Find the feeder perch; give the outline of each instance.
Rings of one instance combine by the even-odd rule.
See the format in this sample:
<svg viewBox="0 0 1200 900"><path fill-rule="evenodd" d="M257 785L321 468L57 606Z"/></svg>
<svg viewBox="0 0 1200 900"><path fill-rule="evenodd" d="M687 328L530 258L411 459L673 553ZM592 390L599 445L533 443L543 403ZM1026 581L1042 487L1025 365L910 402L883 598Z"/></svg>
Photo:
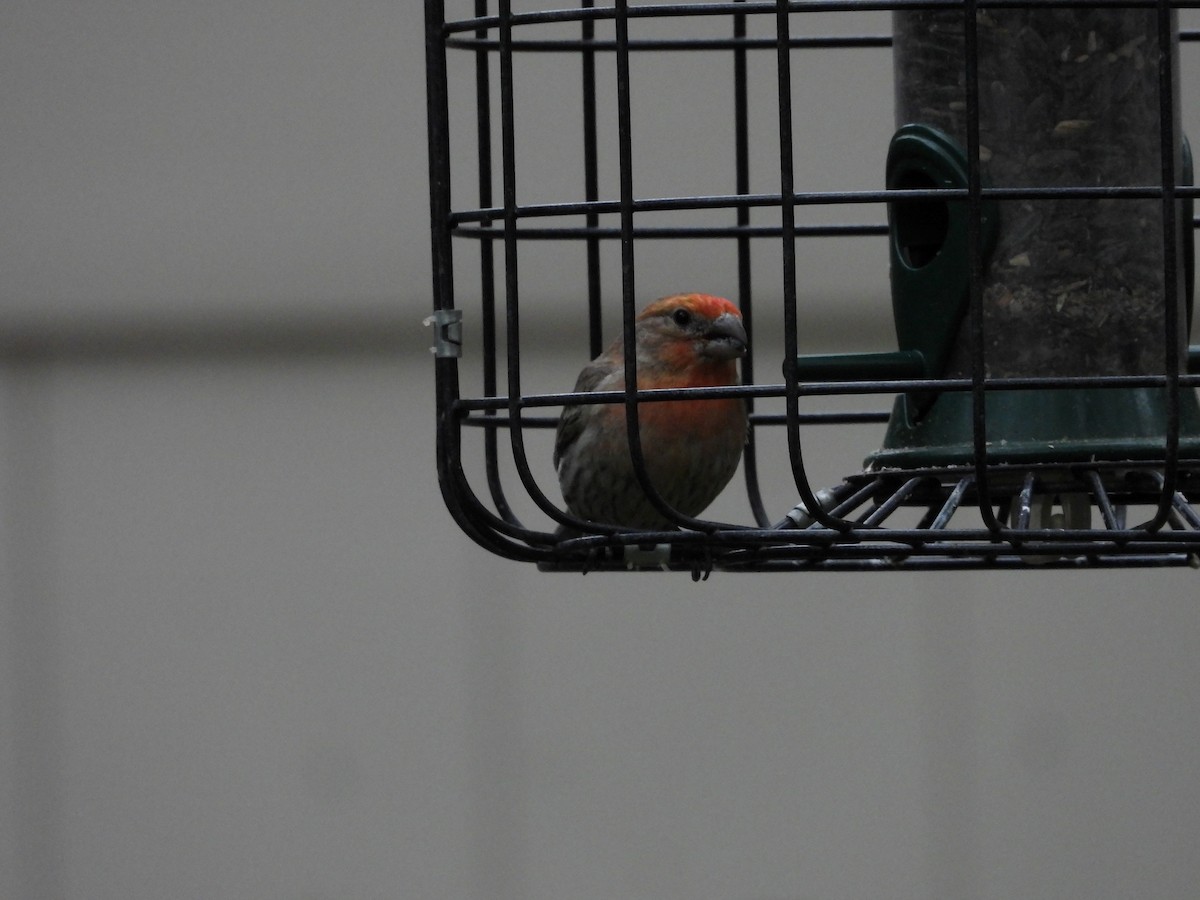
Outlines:
<svg viewBox="0 0 1200 900"><path fill-rule="evenodd" d="M770 2L638 5L582 0L578 7L514 13L509 2L426 0L427 73L439 479L447 507L467 534L494 553L554 571L617 569L708 571L1057 568L1189 565L1200 559L1200 408L1195 393L1200 351L1188 345L1195 277L1192 157L1181 129L1180 53L1196 52L1200 31L1182 29L1170 1L1119 8L1105 2L873 4L892 13L890 34L809 29L810 15L852 14L845 4ZM529 449L579 394L526 392L522 386L520 253L533 241L574 243L586 249L586 269L564 273L564 299L588 325L592 356L608 341L601 312L619 313L627 341L639 307L637 247L663 240L726 241L737 259L737 295L751 337L742 389L752 412L743 466L748 520L653 532L603 526L567 537L555 530L564 514L550 463ZM702 54L731 72L733 103L705 111L732 123L734 193L685 196L634 193L635 145L631 132L631 60L641 54ZM795 183L792 61L799 55L850 51L892 54L896 127L878 178L842 195ZM869 236L889 263L895 350L801 355L797 338L811 310L798 298L797 244L848 235ZM513 61L540 52L576 62L580 134L543 139L579 150L583 175L578 193L559 202L522 203L516 184L516 107L545 99L520 94ZM806 450L817 429L878 424L877 444L861 447L861 465L833 484L810 484ZM750 131L751 56L772 59L778 116L768 133ZM751 140L778 142L777 190L750 192ZM801 398L862 395L879 399L879 411L801 413ZM784 484L763 484L762 449L786 446L790 476ZM476 194L470 203L451 203L452 163L468 157ZM835 207L853 219L872 203L886 209L886 222L829 222L812 211ZM755 331L783 334L783 360L756 358ZM605 194L599 176L601 142L619 163L618 187ZM774 279L755 268L755 250L770 242L783 265ZM476 121L471 143L449 133L452 107ZM466 111L453 104L450 73L474 85ZM600 128L600 101L616 107L616 135ZM599 260L605 248L620 252L620 271L606 273ZM667 20L670 34L645 37L641 26ZM685 212L695 214L675 226L644 221ZM481 390L464 394L464 371Z"/></svg>

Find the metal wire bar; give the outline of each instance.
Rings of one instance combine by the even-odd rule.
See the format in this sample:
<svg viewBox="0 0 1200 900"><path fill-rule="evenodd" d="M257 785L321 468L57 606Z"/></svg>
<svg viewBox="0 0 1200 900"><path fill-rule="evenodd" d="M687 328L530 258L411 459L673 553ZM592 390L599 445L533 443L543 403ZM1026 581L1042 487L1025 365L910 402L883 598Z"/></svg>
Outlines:
<svg viewBox="0 0 1200 900"><path fill-rule="evenodd" d="M799 424L814 425L859 424L885 424L889 419L889 414L883 411L871 412L848 411L844 412L816 412L799 414ZM455 404L464 414L459 423L463 427L475 427L494 430L511 426L507 416L493 413L482 418L473 417L470 413L468 402ZM539 416L522 414L520 425L524 428L557 428L558 416ZM752 423L762 425L786 425L786 416L756 413L752 417ZM493 410L503 408L497 405Z"/></svg>
<svg viewBox="0 0 1200 900"><path fill-rule="evenodd" d="M1010 554L1062 557L1091 554L1110 555L1159 551L1176 553L1194 549L1196 538L1190 529L1158 532L1139 531L1116 533L1104 530L1034 530L1004 541L985 529L966 530L960 533L947 531L867 529L857 536L809 525L804 528L721 530L710 534L672 531L634 532L574 539L563 544L575 550L603 547L634 546L669 542L671 552L685 556L696 551L711 552L719 565L733 553L747 551L777 557L787 555L794 559L839 558L860 558L901 553L914 555L974 557ZM720 542L714 551L714 538Z"/></svg>
<svg viewBox="0 0 1200 900"><path fill-rule="evenodd" d="M952 553L963 555L981 552L981 545L989 552L1007 548L1011 552L1027 553L1030 547L1037 547L1039 552L1067 553L1082 552L1099 547L1105 552L1119 552L1126 547L1169 547L1175 550L1195 546L1196 535L1181 531L1148 532L1144 528L1115 532L1104 529L1033 529L1001 539L991 530L981 528L934 532L927 529L864 529L852 535L839 531L809 526L803 529L719 531L711 535L666 532L648 534L650 538L671 539L681 547L708 542L711 537L719 538L728 546L769 546L777 551L786 547L797 549L827 549L836 543L839 553L863 554L863 548L886 546L922 553ZM644 541L646 532L619 536L633 543Z"/></svg>
<svg viewBox="0 0 1200 900"><path fill-rule="evenodd" d="M1030 556L1040 556L1038 570L1100 568L1110 569L1195 566L1195 554L1172 547L1148 547L1135 552L1076 552L1068 555L1049 556L1045 547L1034 547L1020 553L995 549L984 556L954 553L912 553L905 547L866 545L853 548L856 552L841 556L826 555L820 548L810 548L808 555L798 555L787 549L737 550L718 555L680 554L653 563L652 569L668 571L718 570L752 572L838 572L861 571L894 572L909 571L1030 570ZM573 558L562 558L539 564L543 571L572 571L623 570L636 567L620 556L589 555L578 548L570 548L576 552ZM589 550L611 550L603 545Z"/></svg>
<svg viewBox="0 0 1200 900"><path fill-rule="evenodd" d="M968 185L967 201L968 307L968 327L971 338L972 425L975 465L975 480L980 514L986 527L993 532L999 532L1001 527L993 512L989 494L985 400L985 344L982 293L984 267L982 229L982 178L980 167L978 42L978 0L963 0L966 144Z"/></svg>
<svg viewBox="0 0 1200 900"><path fill-rule="evenodd" d="M923 479L919 477L913 477L908 480L896 491L883 502L877 505L874 510L863 519L860 524L865 527L875 527L882 524L890 515L903 505L908 498L922 485Z"/></svg>
<svg viewBox="0 0 1200 900"><path fill-rule="evenodd" d="M740 241L758 238L780 238L784 232L780 226L739 224L730 226L634 226L632 236L636 239L651 240L735 238ZM517 228L517 240L587 240L589 249L601 240L619 239L622 235L619 227L588 225L584 226L560 226L553 228ZM879 224L798 225L795 230L796 237L850 237L887 235L887 226ZM503 240L503 234L485 226L459 226L455 232L457 237L475 238L484 241ZM740 208L736 211L740 217L745 212ZM589 218L596 214L588 213Z"/></svg>
<svg viewBox="0 0 1200 900"><path fill-rule="evenodd" d="M865 559L798 560L791 558L772 558L767 554L756 554L748 556L738 556L722 559L719 568L729 571L769 573L822 572L831 573L859 571L896 573L901 572L939 572L980 570L985 568L993 570L1029 570L1029 563L1024 557L996 555L985 565L971 559L926 557ZM1078 570L1086 567L1112 569L1181 567L1194 564L1192 556L1185 553L1165 553L1161 555L1154 554L1109 556L1100 554L1093 560L1070 559L1050 561L1038 566L1039 570ZM585 566L550 563L540 564L539 569L549 572L623 570L628 567L620 560ZM660 567L666 571L694 571L694 564L673 562Z"/></svg>
<svg viewBox="0 0 1200 900"><path fill-rule="evenodd" d="M890 379L882 380L803 382L804 394L810 396L885 394L926 391L951 393L971 390L972 386L970 379ZM1056 387L1088 388L1161 387L1168 381L1165 375L1083 376L1056 378L1051 376L992 378L987 381L988 390L1033 390ZM662 388L635 391L635 395L641 402L699 398L758 397L787 397L788 385L772 384L714 387ZM623 391L565 392L527 394L519 397L523 408L569 404L593 404L623 402L626 395ZM458 398L453 403L460 412L506 408L512 403L509 397L491 398ZM1178 376L1180 386L1200 387L1200 375ZM774 419L774 424L786 424L786 419Z"/></svg>
<svg viewBox="0 0 1200 900"><path fill-rule="evenodd" d="M784 358L783 369L786 391L787 433L789 460L801 501L806 506L814 520L827 527L848 530L850 523L827 514L816 497L806 474L799 437L798 414L799 384L797 366L797 280L795 239L795 205L790 46L790 28L786 1L778 0L776 18L778 109L780 159L781 210L783 231L782 252L784 336Z"/></svg>
<svg viewBox="0 0 1200 900"><path fill-rule="evenodd" d="M646 38L629 40L630 52L753 50L773 49L776 43L772 38L734 37L730 38L652 39ZM789 42L791 49L853 49L886 48L891 46L891 35L865 35L852 35L792 37ZM524 39L514 43L514 50L545 53L578 52L582 43L573 39ZM450 46L463 49L498 49L498 40L475 37L452 39L446 43ZM616 51L616 40L601 40L589 41L589 48L600 51ZM583 21L594 24L594 20L589 18Z"/></svg>
<svg viewBox="0 0 1200 900"><path fill-rule="evenodd" d="M970 558L906 556L900 560L889 554L878 558L834 558L803 561L790 558L772 558L767 554L755 554L748 557L735 557L721 560L721 567L730 571L761 572L851 572L855 571L896 572L938 572L982 570L1029 570L1030 564L1026 555L1008 555L994 554L985 561ZM1100 554L1085 561L1081 558L1048 560L1037 566L1040 571L1091 568L1116 569L1193 566L1193 556L1186 553L1163 551L1158 553L1112 555ZM548 570L561 570L566 567L544 567ZM682 565L671 569L686 569Z"/></svg>
<svg viewBox="0 0 1200 900"><path fill-rule="evenodd" d="M510 18L514 25L531 25L602 19L721 16L728 16L736 13L761 14L947 9L961 9L962 0L796 0L786 3L757 0L757 2L649 4L625 9L623 4L579 10L559 9L515 14ZM1084 5L1095 8L1155 8L1161 0L979 0L977 6L982 9L1057 8L1074 8ZM500 16L486 16L447 23L443 30L445 35L500 26ZM1194 8L1200 5L1194 0L1171 0L1166 5L1172 9Z"/></svg>
<svg viewBox="0 0 1200 900"><path fill-rule="evenodd" d="M1189 505L1187 498L1176 490L1171 497L1173 506L1190 526L1195 530L1200 530L1200 515ZM1166 480L1160 472L1149 472L1150 477L1158 484L1159 488L1165 492L1167 487Z"/></svg>
<svg viewBox="0 0 1200 900"><path fill-rule="evenodd" d="M959 479L940 509L937 515L928 526L930 531L937 531L944 530L948 525L952 517L961 504L964 495L974 482L974 475L968 474Z"/></svg>
<svg viewBox="0 0 1200 900"><path fill-rule="evenodd" d="M936 505L927 505L920 519L915 527L922 530L928 529L933 521L935 521L941 509Z"/></svg>
<svg viewBox="0 0 1200 900"><path fill-rule="evenodd" d="M512 34L511 0L499 0L501 46L500 56L501 127L505 272L505 288L508 377L508 416L513 425L508 431L517 475L535 505L560 524L575 526L578 521L562 512L542 491L532 473L527 456L520 413L523 405L521 387L518 251L515 228L516 218L516 152L513 74L513 56L510 45Z"/></svg>
<svg viewBox="0 0 1200 900"><path fill-rule="evenodd" d="M480 206L484 208L493 205L492 174L490 56L481 49L475 55L475 69L478 195ZM497 396L496 314L494 244L491 240L480 242L480 308L483 351L482 370L484 396ZM506 498L499 467L498 433L490 428L485 435L485 463L487 483L493 501L502 519L517 525L517 520ZM475 0L476 17L487 12L487 0ZM489 222L480 230L492 230ZM484 415L495 415L495 410L489 410ZM480 30L477 36L487 32Z"/></svg>
<svg viewBox="0 0 1200 900"><path fill-rule="evenodd" d="M734 101L735 187L738 196L750 193L750 165L749 98L746 48L739 44L733 51ZM742 206L735 209L737 274L738 286L737 299L751 347L755 345L755 320L753 304L750 231L750 209ZM743 472L750 509L755 522L762 528L771 523L762 497L758 465L758 441L755 425L760 421L755 415L754 397L746 397L746 403L749 422L743 456ZM736 12L732 22L735 42L742 42L746 37L746 15ZM749 352L742 361L742 378L747 384L755 381L754 354Z"/></svg>
<svg viewBox="0 0 1200 900"><path fill-rule="evenodd" d="M779 207L785 201L794 206L815 206L886 203L925 200L947 201L972 199L970 189L948 188L882 190L790 192L786 194L702 195L633 199L631 205L634 212L660 212L728 209L741 207ZM999 200L1109 199L1116 200L1162 199L1164 191L1161 187L1124 185L980 188L977 194L980 199ZM517 219L579 215L591 212L602 214L619 214L622 208L619 200L588 201L533 204L515 207L512 211ZM502 208L453 211L449 221L455 226L471 222L486 222L502 218L505 212ZM1173 185L1173 196L1177 199L1200 197L1200 186Z"/></svg>
<svg viewBox="0 0 1200 900"><path fill-rule="evenodd" d="M875 478L847 497L839 500L830 507L829 514L837 520L843 519L860 506L876 497L885 488L885 481L881 478ZM844 532L843 528L830 529L834 535L841 536ZM817 518L813 514L813 507L806 504L806 507L815 520ZM808 528L815 529L821 522L815 521ZM822 506L818 502L817 507Z"/></svg>
<svg viewBox="0 0 1200 900"><path fill-rule="evenodd" d="M427 0L426 19L427 134L430 171L430 205L433 297L437 311L454 309L453 255L449 220L451 208L449 174L450 145L448 125L449 103L446 53L441 39L445 18L444 0ZM461 528L479 544L499 554L532 561L539 557L524 546L501 540L486 522L479 524L486 513L469 488L461 463L460 435L453 407L459 396L458 370L453 357L437 357L435 361L435 387L439 412L436 429L436 446L438 479L450 513Z"/></svg>
<svg viewBox="0 0 1200 900"><path fill-rule="evenodd" d="M1092 494L1100 511L1106 527L1113 531L1121 530L1109 496L1097 471L1089 468L1085 476L1091 488Z"/></svg>
<svg viewBox="0 0 1200 900"><path fill-rule="evenodd" d="M1001 552L1063 555L1096 552L1107 553L1146 552L1148 548L1166 549L1174 552L1195 547L1196 536L1191 529L1151 532L1142 529L1114 532L1103 529L1033 529L1003 540L987 529L931 532L927 529L863 529L855 534L809 525L791 530L784 526L768 529L724 529L710 533L666 531L635 531L628 529L619 534L572 539L568 544L576 549L594 546L642 545L657 542L666 542L683 552L703 548L716 553L728 548L810 555L814 552L852 556L871 556L884 547L890 554L899 551L928 555L940 554L965 556ZM869 486L859 493L871 493L876 486ZM714 539L719 539L718 550L712 551Z"/></svg>
<svg viewBox="0 0 1200 900"><path fill-rule="evenodd" d="M1162 497L1158 505L1158 513L1147 529L1156 530L1167 520L1175 490L1179 452L1180 405L1178 385L1179 369L1180 280L1178 269L1176 202L1176 159L1182 143L1176 133L1174 107L1173 16L1167 0L1160 0L1157 6L1158 82L1162 207L1161 221L1163 248L1165 342L1164 363L1167 379L1165 387L1166 413Z"/></svg>
<svg viewBox="0 0 1200 900"><path fill-rule="evenodd" d="M716 38L630 39L629 46L631 52L685 52L735 50L772 50L777 44L772 38L743 37ZM792 49L853 49L890 48L894 42L891 34L849 34L837 35L792 37L789 44ZM513 51L518 52L551 53L568 53L584 51L616 51L616 41L584 38L583 41L572 39L521 39L513 41ZM479 29L474 37L449 37L445 46L455 49L478 50L498 50L500 41L486 37L487 29ZM1180 30L1180 42L1200 41L1200 31ZM595 19L589 16L581 21L594 28Z"/></svg>
<svg viewBox="0 0 1200 900"><path fill-rule="evenodd" d="M584 47L581 57L582 74L583 150L584 156L585 200L594 204L599 198L598 159L598 124L594 29L594 20L586 19L581 24ZM587 291L589 335L589 358L595 358L603 351L602 326L600 249L599 214L590 210L586 215ZM594 6L594 0L581 0L582 8L589 9Z"/></svg>
<svg viewBox="0 0 1200 900"><path fill-rule="evenodd" d="M482 546L502 556L532 562L544 561L548 555L530 546L527 541L532 532L515 530L511 524L491 513L472 491L462 468L459 417L455 404L459 401L458 369L453 356L437 356L435 360L435 383L439 412L436 430L438 478L449 512L465 533ZM432 270L435 310L454 309L454 273L450 224L449 139L449 100L446 56L442 38L445 15L443 0L426 0L426 57L428 136L429 143Z"/></svg>
<svg viewBox="0 0 1200 900"><path fill-rule="evenodd" d="M1012 521L1012 528L1017 531L1028 531L1032 512L1032 499L1035 482L1035 473L1031 471L1026 474L1016 503L1016 513Z"/></svg>
<svg viewBox="0 0 1200 900"><path fill-rule="evenodd" d="M664 511L665 504L647 475L641 440L637 401L636 317L635 266L633 227L634 202L632 184L631 81L628 24L628 7L625 0L618 0L614 8L616 23L616 52L620 199L618 203L620 222L621 285L625 381L623 400L625 407L627 438L635 476L653 507L673 522L673 511L668 508Z"/></svg>
<svg viewBox="0 0 1200 900"><path fill-rule="evenodd" d="M625 386L623 390L628 445L634 474L649 503L669 521L681 526L701 531L711 531L722 526L717 523L684 515L665 501L651 480L647 471L638 414L639 391L637 385L635 247L633 237L634 203L632 181L633 156L632 149L630 54L628 48L628 6L626 0L618 0L616 7L618 140L619 149L621 280Z"/></svg>
<svg viewBox="0 0 1200 900"><path fill-rule="evenodd" d="M820 411L808 413L802 412L797 413L797 421L801 424L886 424L890 419L890 413L886 411ZM774 414L754 413L751 418L754 424L765 425L787 425L787 414Z"/></svg>
<svg viewBox="0 0 1200 900"><path fill-rule="evenodd" d="M1173 505L1176 511L1186 524L1193 530L1200 530L1200 515L1192 507L1184 496L1176 491L1173 496Z"/></svg>
<svg viewBox="0 0 1200 900"><path fill-rule="evenodd" d="M638 413L636 318L635 246L633 236L634 199L632 181L632 167L631 82L627 0L618 0L615 7L619 162L621 278L625 380L624 397L627 438L635 477L653 508L673 523L711 529L700 522L683 516L663 499L647 474Z"/></svg>
<svg viewBox="0 0 1200 900"><path fill-rule="evenodd" d="M427 136L430 167L430 190L432 269L432 286L436 309L445 310L454 308L453 270L453 254L450 236L452 209L449 178L450 140L448 124L449 110L447 59L441 35L445 20L444 0L427 0L426 19ZM445 397L450 383L456 380L457 368L450 362L438 368L439 397Z"/></svg>

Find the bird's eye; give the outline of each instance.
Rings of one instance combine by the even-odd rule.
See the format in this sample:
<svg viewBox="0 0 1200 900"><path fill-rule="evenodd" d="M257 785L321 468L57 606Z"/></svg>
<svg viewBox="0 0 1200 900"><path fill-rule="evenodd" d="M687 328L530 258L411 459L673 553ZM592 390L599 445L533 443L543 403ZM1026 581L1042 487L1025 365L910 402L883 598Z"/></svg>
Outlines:
<svg viewBox="0 0 1200 900"><path fill-rule="evenodd" d="M672 317L675 323L681 327L686 326L691 322L691 315L689 311L683 308L678 308L672 313Z"/></svg>

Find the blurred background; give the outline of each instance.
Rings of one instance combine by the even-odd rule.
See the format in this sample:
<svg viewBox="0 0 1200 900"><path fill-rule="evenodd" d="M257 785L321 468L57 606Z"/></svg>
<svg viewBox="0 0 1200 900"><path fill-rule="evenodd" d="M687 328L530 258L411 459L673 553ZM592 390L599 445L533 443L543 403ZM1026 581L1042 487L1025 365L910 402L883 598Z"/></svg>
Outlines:
<svg viewBox="0 0 1200 900"><path fill-rule="evenodd" d="M721 575L695 585L685 574L546 575L490 555L464 538L444 511L435 474L431 336L419 323L431 309L422 8L393 0L10 0L0 12L0 844L0 896L16 898L673 898L1181 898L1200 884L1200 612L1193 570L880 575ZM821 54L797 69L797 187L879 188L893 119L888 51ZM641 59L634 127L647 161L635 189L642 195L727 191L730 136L705 117L713 93L730 91L728 68L678 56ZM892 347L885 250L881 243L805 248L800 264L810 324L804 350ZM547 244L522 261L529 389L568 390L586 355L582 297ZM519 110L522 202L563 197L558 178L575 186L577 133L550 117L570 97L552 57L537 56L521 74L542 93ZM678 241L639 249L639 284L647 298L680 288L733 292L732 265ZM875 432L848 447L817 436L811 446L818 482L836 478L879 443ZM1184 124L1196 136L1200 70L1194 45L1184 50ZM762 99L764 140L754 188L770 189L777 144L769 98ZM886 15L858 13L824 21L840 31L888 31ZM777 380L777 355L762 351L763 381ZM469 104L451 122L471 146ZM554 484L547 446L538 477Z"/></svg>

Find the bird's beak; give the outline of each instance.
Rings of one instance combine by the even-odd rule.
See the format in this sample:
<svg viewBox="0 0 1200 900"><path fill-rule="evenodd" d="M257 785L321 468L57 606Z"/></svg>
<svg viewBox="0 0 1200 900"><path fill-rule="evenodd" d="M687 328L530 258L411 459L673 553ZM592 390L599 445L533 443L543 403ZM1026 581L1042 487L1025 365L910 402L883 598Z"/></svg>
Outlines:
<svg viewBox="0 0 1200 900"><path fill-rule="evenodd" d="M704 334L705 342L702 352L705 356L717 359L731 359L745 356L748 341L746 332L740 318L730 313L723 313L714 320Z"/></svg>

